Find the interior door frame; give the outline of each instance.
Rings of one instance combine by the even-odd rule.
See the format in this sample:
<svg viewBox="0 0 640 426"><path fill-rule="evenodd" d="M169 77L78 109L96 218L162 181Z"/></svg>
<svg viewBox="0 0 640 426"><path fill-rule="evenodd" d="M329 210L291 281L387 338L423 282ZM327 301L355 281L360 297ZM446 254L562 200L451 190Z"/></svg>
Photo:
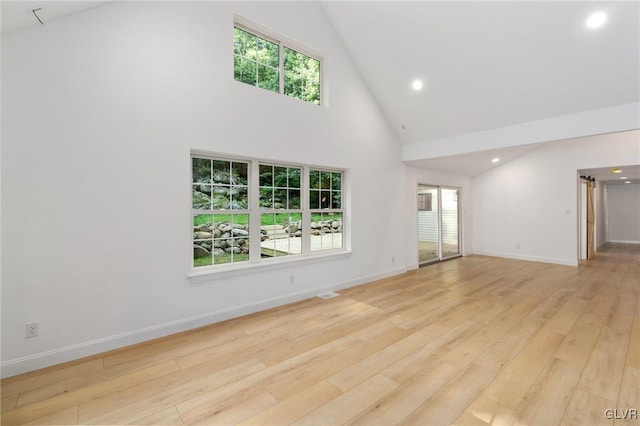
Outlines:
<svg viewBox="0 0 640 426"><path fill-rule="evenodd" d="M578 173L578 187L577 191L578 195L578 224L577 235L578 233L577 256L578 264L587 260L591 260L595 255L597 249L596 238L598 229L597 220L597 203L602 201L598 199L597 186L603 184L586 178ZM588 204L591 199L591 206ZM606 211L604 215L606 221Z"/></svg>

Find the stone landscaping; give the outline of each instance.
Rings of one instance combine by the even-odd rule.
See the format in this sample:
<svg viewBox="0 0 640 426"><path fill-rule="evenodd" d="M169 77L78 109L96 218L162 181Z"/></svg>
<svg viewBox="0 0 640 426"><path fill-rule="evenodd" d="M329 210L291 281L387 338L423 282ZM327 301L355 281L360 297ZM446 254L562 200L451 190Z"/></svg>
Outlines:
<svg viewBox="0 0 640 426"><path fill-rule="evenodd" d="M249 254L249 225L239 225L226 222L211 224L201 224L193 228L194 250L194 258L210 256L225 256L231 254ZM298 238L302 236L301 221L287 223L280 225L261 226L261 241L286 238ZM315 221L310 223L311 235L318 236L342 232L342 221L338 220L330 221Z"/></svg>

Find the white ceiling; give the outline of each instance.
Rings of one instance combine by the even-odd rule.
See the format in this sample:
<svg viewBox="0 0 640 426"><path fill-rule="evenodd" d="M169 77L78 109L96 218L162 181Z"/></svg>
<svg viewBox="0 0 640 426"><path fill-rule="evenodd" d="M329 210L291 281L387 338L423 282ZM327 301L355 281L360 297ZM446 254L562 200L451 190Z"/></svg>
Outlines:
<svg viewBox="0 0 640 426"><path fill-rule="evenodd" d="M417 168L421 168L466 176L474 176L520 156L543 145L544 144L531 144L498 149L481 151L465 154L443 157L409 161L404 162L409 166ZM496 158L500 159L495 164L492 160Z"/></svg>
<svg viewBox="0 0 640 426"><path fill-rule="evenodd" d="M44 24L58 18L76 13L111 2L107 1L90 0L88 1L63 1L41 0L37 1L29 0L1 0L2 30L2 34L8 33L35 26L42 25L32 11L39 9L35 12Z"/></svg>
<svg viewBox="0 0 640 426"><path fill-rule="evenodd" d="M404 144L417 143L621 104L640 101L640 2L636 1L475 1L394 1L368 2L325 1L322 5L353 59ZM584 25L588 15L598 9L609 14L607 24L596 30L590 30ZM414 78L426 79L428 88L420 92L413 91L410 86Z"/></svg>
<svg viewBox="0 0 640 426"><path fill-rule="evenodd" d="M621 104L640 101L640 1L410 1L321 1L322 6L362 75L403 144L417 143ZM31 10L39 8L38 15L45 22L112 2L100 1L2 0L2 34L40 25ZM455 156L409 162L413 166L471 176L496 166L489 161L495 157L501 157L501 164L538 146L530 145ZM605 27L589 31L585 26L586 17L598 9L609 14ZM411 89L411 81L416 78L424 79L427 87L419 93Z"/></svg>

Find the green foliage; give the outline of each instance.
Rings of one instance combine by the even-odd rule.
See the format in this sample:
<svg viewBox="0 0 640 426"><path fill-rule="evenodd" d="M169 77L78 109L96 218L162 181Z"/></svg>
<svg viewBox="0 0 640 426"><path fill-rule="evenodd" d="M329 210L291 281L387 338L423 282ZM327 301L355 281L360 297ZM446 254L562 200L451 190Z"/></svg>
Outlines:
<svg viewBox="0 0 640 426"><path fill-rule="evenodd" d="M248 208L248 162L235 162L223 160L215 160L200 158L192 158L192 208L199 210L235 210Z"/></svg>
<svg viewBox="0 0 640 426"><path fill-rule="evenodd" d="M234 76L235 80L276 92L280 92L280 72L283 71L284 87L282 93L315 104L320 104L320 61L284 46L283 70L280 69L279 45L256 35L235 27L234 32Z"/></svg>
<svg viewBox="0 0 640 426"><path fill-rule="evenodd" d="M342 180L342 173L318 170L311 169L309 174L310 178L310 209L336 209L341 208Z"/></svg>
<svg viewBox="0 0 640 426"><path fill-rule="evenodd" d="M254 85L272 91L279 92L279 46L274 43L238 28L234 28L234 76L235 80Z"/></svg>
<svg viewBox="0 0 640 426"><path fill-rule="evenodd" d="M291 49L284 47L284 94L309 102L316 104L320 104L320 62L317 60Z"/></svg>
<svg viewBox="0 0 640 426"><path fill-rule="evenodd" d="M285 209L298 209L301 207L300 198L300 181L301 169L293 167L262 165L259 166L260 200L260 207L264 208Z"/></svg>

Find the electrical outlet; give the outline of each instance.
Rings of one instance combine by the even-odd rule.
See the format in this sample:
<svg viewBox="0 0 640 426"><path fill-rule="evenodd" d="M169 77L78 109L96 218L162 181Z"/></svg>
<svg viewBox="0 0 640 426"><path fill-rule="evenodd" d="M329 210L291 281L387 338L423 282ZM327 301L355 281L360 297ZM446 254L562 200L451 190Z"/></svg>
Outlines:
<svg viewBox="0 0 640 426"><path fill-rule="evenodd" d="M294 285L295 283L295 275L289 275L289 283L290 285Z"/></svg>
<svg viewBox="0 0 640 426"><path fill-rule="evenodd" d="M28 338L35 337L39 335L39 323L35 322L37 323L33 323L27 324L25 326L25 338Z"/></svg>
<svg viewBox="0 0 640 426"><path fill-rule="evenodd" d="M395 263L395 256L392 256L391 258L391 262L394 263Z"/></svg>

